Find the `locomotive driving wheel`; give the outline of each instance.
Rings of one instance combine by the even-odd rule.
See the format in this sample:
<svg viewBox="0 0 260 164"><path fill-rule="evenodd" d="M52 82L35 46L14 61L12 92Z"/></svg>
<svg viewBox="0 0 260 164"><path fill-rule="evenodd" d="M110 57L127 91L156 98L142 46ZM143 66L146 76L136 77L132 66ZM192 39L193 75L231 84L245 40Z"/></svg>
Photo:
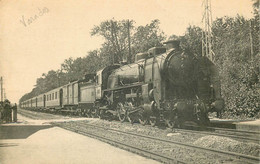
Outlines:
<svg viewBox="0 0 260 164"><path fill-rule="evenodd" d="M176 114L174 114L169 117L165 119L165 123L167 124L169 128L173 129L174 127L178 127L178 118Z"/></svg>
<svg viewBox="0 0 260 164"><path fill-rule="evenodd" d="M133 124L135 120L134 115L129 113L130 110L131 112L134 108L132 102L129 102L125 103L125 108L127 108L127 112L128 111L126 116L127 116L128 121L132 124Z"/></svg>
<svg viewBox="0 0 260 164"><path fill-rule="evenodd" d="M146 125L148 121L144 114L144 109L142 108L143 109L138 112L138 117L137 115L139 123L142 125Z"/></svg>
<svg viewBox="0 0 260 164"><path fill-rule="evenodd" d="M173 129L176 125L176 122L174 120L170 119L166 119L166 124L167 124L169 128Z"/></svg>
<svg viewBox="0 0 260 164"><path fill-rule="evenodd" d="M149 122L153 128L157 123L157 118L154 116L150 116Z"/></svg>
<svg viewBox="0 0 260 164"><path fill-rule="evenodd" d="M90 110L91 109L84 109L84 116L88 118L90 118L91 117Z"/></svg>
<svg viewBox="0 0 260 164"><path fill-rule="evenodd" d="M91 118L95 118L95 109L93 107L90 112L90 114Z"/></svg>
<svg viewBox="0 0 260 164"><path fill-rule="evenodd" d="M105 111L100 109L99 112L99 117L100 119L104 119L105 117Z"/></svg>
<svg viewBox="0 0 260 164"><path fill-rule="evenodd" d="M159 113L157 111L157 106L156 102L153 101L152 103L151 101L152 113L149 118L149 122L152 127L153 127L157 124L158 120Z"/></svg>
<svg viewBox="0 0 260 164"><path fill-rule="evenodd" d="M103 117L103 115L104 111L100 109L100 103L98 102L96 103L95 104L95 114L98 118L102 119Z"/></svg>
<svg viewBox="0 0 260 164"><path fill-rule="evenodd" d="M99 116L99 108L94 108L91 113L91 114L93 118L98 118Z"/></svg>
<svg viewBox="0 0 260 164"><path fill-rule="evenodd" d="M120 101L117 105L117 111L118 117L121 122L124 122L126 119L127 112L124 106Z"/></svg>

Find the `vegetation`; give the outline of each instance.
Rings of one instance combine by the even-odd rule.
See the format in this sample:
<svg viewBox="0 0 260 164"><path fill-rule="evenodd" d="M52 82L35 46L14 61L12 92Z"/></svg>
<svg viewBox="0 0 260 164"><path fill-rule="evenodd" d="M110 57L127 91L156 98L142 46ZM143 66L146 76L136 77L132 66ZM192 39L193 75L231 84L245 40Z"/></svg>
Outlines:
<svg viewBox="0 0 260 164"><path fill-rule="evenodd" d="M247 117L259 117L260 101L260 74L259 31L259 15L258 11L259 1L256 0L254 4L254 17L250 19L246 19L238 14L235 18L227 17L217 18L213 23L212 29L213 33L213 45L216 56L216 64L219 68L222 87L222 95L226 104L225 112L232 115L243 115ZM35 88L29 93L23 96L20 101L30 98L65 84L71 81L82 78L87 73L92 73L104 67L113 63L118 63L123 60L127 60L129 62L133 62L135 53L147 51L150 47L162 46L162 41L166 40L166 35L159 29L159 20L154 20L148 25L135 27L135 22L132 20L123 20L119 21L113 20L107 20L94 27L90 33L94 36L101 36L105 40L100 49L90 51L86 56L75 59L70 58L65 60L60 69L56 71L52 70L37 79ZM188 27L184 36L171 35L168 39L180 39L182 48L198 55L201 55L201 37L203 30L199 27L192 26ZM129 44L128 35L130 35L130 42L131 48L129 54Z"/></svg>
<svg viewBox="0 0 260 164"><path fill-rule="evenodd" d="M216 57L216 64L220 72L219 72L221 80L222 95L225 101L225 115L229 117L243 116L248 117L260 117L260 80L260 69L259 36L260 36L259 29L260 22L259 21L259 15L258 11L259 1L255 1L254 6L254 17L250 19L246 19L243 17L238 15L234 18L228 17L217 18L213 23L212 29L213 33L213 46ZM189 51L199 55L201 54L201 42L202 28L192 26L187 28L187 32L184 36L178 37L173 35L169 38L177 38L181 40L183 48Z"/></svg>

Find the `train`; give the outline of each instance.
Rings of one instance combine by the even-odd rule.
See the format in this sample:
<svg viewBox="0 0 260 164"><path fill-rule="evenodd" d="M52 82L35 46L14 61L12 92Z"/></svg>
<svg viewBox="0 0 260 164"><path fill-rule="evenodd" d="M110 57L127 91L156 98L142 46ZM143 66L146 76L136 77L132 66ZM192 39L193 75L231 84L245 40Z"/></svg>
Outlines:
<svg viewBox="0 0 260 164"><path fill-rule="evenodd" d="M162 47L154 47L145 52L136 54L134 63L128 64L129 63L114 64L106 67L98 71L94 74L87 74L83 79L75 81L22 102L20 107L28 109L56 111L63 112L70 112L89 117L97 117L105 119L118 119L122 122L127 121L132 122L139 122L144 125L147 124L154 126L159 123L164 123L171 128L181 126L186 122L192 121L198 124L208 124L210 120L208 116L209 112L221 112L224 107L224 102L221 96L221 86L217 66L205 56L197 55L181 49L179 40L171 40L163 43L166 45Z"/></svg>

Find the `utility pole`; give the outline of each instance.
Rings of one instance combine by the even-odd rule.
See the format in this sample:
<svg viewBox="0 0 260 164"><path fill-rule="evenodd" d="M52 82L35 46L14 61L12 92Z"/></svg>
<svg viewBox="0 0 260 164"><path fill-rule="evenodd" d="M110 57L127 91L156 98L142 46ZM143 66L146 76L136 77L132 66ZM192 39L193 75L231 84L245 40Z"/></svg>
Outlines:
<svg viewBox="0 0 260 164"><path fill-rule="evenodd" d="M130 37L130 22L128 18L128 24L127 22L128 27L127 25L128 29L128 44L129 52L127 61L130 65L131 59L131 47L130 40L131 42Z"/></svg>
<svg viewBox="0 0 260 164"><path fill-rule="evenodd" d="M114 38L114 24L112 19L111 21L111 33L112 39L112 43L114 47L113 49L114 49L113 55L112 58L112 65L114 65L114 58L115 54L114 56L115 51L116 47L115 49Z"/></svg>
<svg viewBox="0 0 260 164"><path fill-rule="evenodd" d="M249 31L250 41L250 46L251 52L250 59L253 60L253 56L254 52L253 48L253 44L252 31L252 22L250 19L250 23L249 21L250 24L249 25L250 33Z"/></svg>
<svg viewBox="0 0 260 164"><path fill-rule="evenodd" d="M1 87L0 85L1 89L1 100L3 103L3 77L1 75L0 81L1 85L0 83Z"/></svg>
<svg viewBox="0 0 260 164"><path fill-rule="evenodd" d="M4 88L3 90L4 96L4 100L8 99L6 97L6 92Z"/></svg>
<svg viewBox="0 0 260 164"><path fill-rule="evenodd" d="M203 0L203 1L202 5L204 9L203 12L202 22L204 27L203 26L202 37L202 56L206 56L208 59L214 63L215 61L215 55L212 49L212 29L211 31L212 23L212 19L211 0Z"/></svg>

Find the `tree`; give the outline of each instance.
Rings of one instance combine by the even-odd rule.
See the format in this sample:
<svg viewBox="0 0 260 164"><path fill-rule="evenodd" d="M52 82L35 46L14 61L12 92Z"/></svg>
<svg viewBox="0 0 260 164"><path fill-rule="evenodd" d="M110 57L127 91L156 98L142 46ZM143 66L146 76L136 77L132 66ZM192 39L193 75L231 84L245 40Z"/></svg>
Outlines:
<svg viewBox="0 0 260 164"><path fill-rule="evenodd" d="M133 36L132 38L133 50L133 54L139 53L140 52L144 52L153 47L160 46L161 48L162 44L162 41L166 39L166 35L160 30L159 25L160 23L158 19L154 20L152 20L151 23L144 26L139 26L135 29L136 31Z"/></svg>
<svg viewBox="0 0 260 164"><path fill-rule="evenodd" d="M259 111L259 107L258 103L260 99L259 91L259 63L259 59L255 58L252 61L251 55L256 56L259 54L259 50L255 45L259 45L259 41L255 40L252 42L250 35L254 36L257 35L259 36L259 30L252 30L251 24L252 20L248 20L241 16L237 16L234 18L227 17L219 18L213 22L213 31L214 51L216 55L216 63L220 70L220 74L222 85L222 94L225 100L226 104L226 110L233 114L240 115L245 115L251 117L255 116ZM254 54L252 54L251 49L252 44L254 44L254 50Z"/></svg>
<svg viewBox="0 0 260 164"><path fill-rule="evenodd" d="M108 20L103 22L98 26L94 26L94 27L91 32L92 36L96 35L101 36L105 39L105 41L101 47L106 48L109 53L112 57L112 63L118 63L124 59L127 55L128 51L128 26L130 31L131 29L132 31L134 21L132 20L128 21L130 20L115 21L113 18L112 20Z"/></svg>
<svg viewBox="0 0 260 164"><path fill-rule="evenodd" d="M124 59L128 58L128 60L131 59L131 61L127 61L130 63L133 62L134 56L133 54L146 51L150 48L157 46L162 46L162 41L166 39L166 37L162 31L160 30L159 25L160 24L159 20L153 20L151 23L144 26L138 26L136 29L134 26L134 21L132 20L128 21L128 20L115 21L113 18L113 20L109 20L102 22L99 26L95 26L91 31L91 35L94 36L94 35L101 36L106 40L102 45L100 52L101 56L104 57L110 61L110 63L118 63ZM128 31L129 27L131 41L130 45L131 49L131 57L129 57L129 48Z"/></svg>
<svg viewBox="0 0 260 164"><path fill-rule="evenodd" d="M182 49L191 53L196 54L199 56L203 55L202 54L202 45L201 41L202 35L202 29L200 27L194 26L189 26L186 31L184 36L179 37L175 36L171 36L172 39L173 37L180 40L181 41L181 45Z"/></svg>

